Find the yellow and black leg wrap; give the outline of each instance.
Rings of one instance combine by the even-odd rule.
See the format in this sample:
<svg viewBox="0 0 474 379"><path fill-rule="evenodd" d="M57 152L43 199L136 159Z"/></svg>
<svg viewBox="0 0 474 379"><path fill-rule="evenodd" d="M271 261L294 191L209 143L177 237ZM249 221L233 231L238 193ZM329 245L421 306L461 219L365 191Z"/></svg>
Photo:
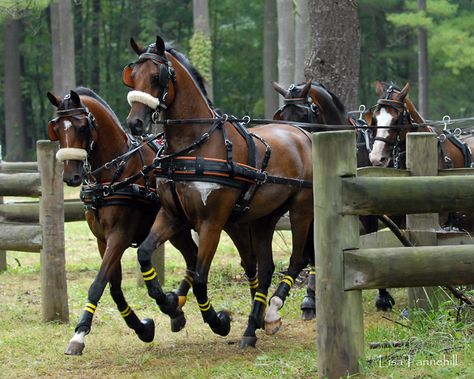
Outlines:
<svg viewBox="0 0 474 379"><path fill-rule="evenodd" d="M294 279L289 275L285 275L281 280L279 285L277 289L273 295L278 297L284 302L290 290L294 284Z"/></svg>
<svg viewBox="0 0 474 379"><path fill-rule="evenodd" d="M265 294L260 292L256 292L254 297L254 301L252 309L250 316L250 320L253 320L254 326L255 324L255 328L262 328L264 313L268 303L267 300L267 295Z"/></svg>
<svg viewBox="0 0 474 379"><path fill-rule="evenodd" d="M166 301L166 297L157 278L157 274L153 266L149 266L147 267L141 267L142 275L145 282L148 292L149 296L156 300L158 305L162 305Z"/></svg>
<svg viewBox="0 0 474 379"><path fill-rule="evenodd" d="M98 305L88 302L85 307L80 320L76 327L75 331L77 332L80 329L86 332L86 334L89 333L91 327L92 321L93 316Z"/></svg>
<svg viewBox="0 0 474 379"><path fill-rule="evenodd" d="M185 305L187 298L187 294L192 286L193 284L193 276L191 276L195 273L191 273L188 269L187 272L180 284L177 290L177 294L179 299L179 306L182 307Z"/></svg>

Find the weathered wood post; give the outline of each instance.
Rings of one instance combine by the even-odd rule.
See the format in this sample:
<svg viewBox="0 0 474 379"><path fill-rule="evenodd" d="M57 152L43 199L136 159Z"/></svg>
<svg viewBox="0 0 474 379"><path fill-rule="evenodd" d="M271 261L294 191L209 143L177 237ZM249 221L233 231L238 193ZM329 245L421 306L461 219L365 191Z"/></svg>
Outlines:
<svg viewBox="0 0 474 379"><path fill-rule="evenodd" d="M64 211L64 200L62 176L63 165L54 158L57 150L57 144L49 141L37 141L37 150L38 168L41 174L40 223L42 227L42 240L43 246L40 254L42 298L42 315L43 321L51 321L55 320L65 322L69 320L66 274L65 267Z"/></svg>
<svg viewBox="0 0 474 379"><path fill-rule="evenodd" d="M6 271L7 267L6 251L4 250L0 250L0 272L2 271ZM0 204L3 204L3 196L0 196Z"/></svg>
<svg viewBox="0 0 474 379"><path fill-rule="evenodd" d="M342 208L341 177L356 176L356 156L355 135L354 131L338 131L336 132L323 132L313 134L313 159L315 228L316 290L317 354L318 360L318 374L320 378L340 378L360 372L359 361L364 355L364 334L361 290L344 292L343 250L359 248L359 225L357 216L340 214Z"/></svg>
<svg viewBox="0 0 474 379"><path fill-rule="evenodd" d="M406 148L407 154L406 160L407 164L407 168L410 172L411 176L437 176L438 170L438 158L437 139L435 133L409 133L407 136ZM406 216L407 228L409 231L409 237L415 246L433 246L437 245L437 238L435 230L440 229L438 213L430 213L428 214L410 214ZM417 287L408 289L408 300L410 308L421 308L426 310L437 306L437 302L435 292L436 287ZM427 196L426 201L431 201Z"/></svg>

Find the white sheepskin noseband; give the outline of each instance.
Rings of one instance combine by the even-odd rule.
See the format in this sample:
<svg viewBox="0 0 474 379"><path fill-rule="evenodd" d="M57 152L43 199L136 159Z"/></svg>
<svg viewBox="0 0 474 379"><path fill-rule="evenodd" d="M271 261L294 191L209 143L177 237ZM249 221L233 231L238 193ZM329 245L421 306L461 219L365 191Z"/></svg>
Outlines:
<svg viewBox="0 0 474 379"><path fill-rule="evenodd" d="M63 148L59 149L56 155L57 160L63 162L67 160L74 160L85 161L87 157L87 152L85 149L75 148Z"/></svg>
<svg viewBox="0 0 474 379"><path fill-rule="evenodd" d="M132 106L132 102L138 102L143 104L146 105L154 110L160 105L160 100L157 98L145 92L134 90L133 90L129 92L127 96L127 100L130 106Z"/></svg>

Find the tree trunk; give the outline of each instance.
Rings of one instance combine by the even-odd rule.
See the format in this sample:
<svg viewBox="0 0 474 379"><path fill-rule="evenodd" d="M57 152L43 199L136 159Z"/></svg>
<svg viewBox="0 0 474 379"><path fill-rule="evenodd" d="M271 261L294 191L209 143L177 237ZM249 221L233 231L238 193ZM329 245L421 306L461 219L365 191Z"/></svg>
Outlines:
<svg viewBox="0 0 474 379"><path fill-rule="evenodd" d="M52 54L53 56L53 87L54 93L61 96L67 93L76 87L75 70L75 58L74 41L73 20L70 0L60 0L50 5L51 25Z"/></svg>
<svg viewBox="0 0 474 379"><path fill-rule="evenodd" d="M308 0L312 39L312 52L305 68L305 76L319 81L332 91L345 105L348 110L353 110L357 108L358 102L357 96L359 77L360 39L360 28L358 18L356 2L346 0L335 2L331 0Z"/></svg>
<svg viewBox="0 0 474 379"><path fill-rule="evenodd" d="M277 0L278 30L278 81L281 86L286 87L293 83L294 77L295 50L294 45L295 38L293 5L292 1L282 0ZM281 106L283 103L283 98L279 97Z"/></svg>
<svg viewBox="0 0 474 379"><path fill-rule="evenodd" d="M297 0L296 3L295 30L295 74L294 79L295 83L301 83L305 81L304 71L305 63L310 51L310 29L308 7L308 0Z"/></svg>
<svg viewBox="0 0 474 379"><path fill-rule="evenodd" d="M200 32L210 41L209 15L208 4L208 0L193 0L193 22L194 32ZM205 78L207 79L205 85L208 96L212 101L213 97L213 91L212 70L210 70L210 78ZM209 60L212 62L212 59Z"/></svg>
<svg viewBox="0 0 474 379"><path fill-rule="evenodd" d="M277 41L277 36L278 32L276 23L277 19L276 0L265 0L264 9L264 36L263 45L263 79L264 101L264 114L266 119L271 119L278 106L278 94L272 87L271 82L277 80L277 50L278 46Z"/></svg>
<svg viewBox="0 0 474 379"><path fill-rule="evenodd" d="M420 113L423 118L426 118L428 113L428 55L427 36L427 32L425 28L420 28L418 32L418 43L419 47L418 58L418 75L419 95L418 108ZM418 0L418 6L420 11L426 11L426 0Z"/></svg>
<svg viewBox="0 0 474 379"><path fill-rule="evenodd" d="M19 48L21 43L22 27L20 20L10 18L5 20L4 33L4 99L5 121L5 160L10 161L18 161L24 159L26 143L25 136L25 126L21 94L21 74L20 53Z"/></svg>

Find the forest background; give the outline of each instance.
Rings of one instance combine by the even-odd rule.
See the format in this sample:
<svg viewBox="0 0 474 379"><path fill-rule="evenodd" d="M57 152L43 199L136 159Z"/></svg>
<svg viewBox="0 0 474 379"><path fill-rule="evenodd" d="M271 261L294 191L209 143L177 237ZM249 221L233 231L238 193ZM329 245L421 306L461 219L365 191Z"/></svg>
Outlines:
<svg viewBox="0 0 474 379"><path fill-rule="evenodd" d="M271 79L286 85L309 78L306 70L313 48L310 39L310 24L318 22L314 11L299 7L304 2L306 7L328 6L332 2L311 0L141 0L61 0L57 2L45 0L0 0L0 49L3 53L0 62L0 132L0 143L3 147L3 160L34 160L36 140L47 138L46 125L55 114L46 97L47 91L57 91L53 76L61 71L57 62L72 64L74 74L67 77L63 82L90 87L108 102L124 124L129 107L126 101L127 88L121 82L122 67L136 58L129 45L129 38L133 37L142 44L150 44L158 34L186 54L209 81L214 104L225 112L239 116L270 117L278 106L277 93L269 89ZM417 105L419 80L426 80L426 99L423 108L424 116L431 120L439 120L447 113L454 119L474 116L474 98L471 87L474 79L474 3L469 0L346 0L355 7L357 22L350 20L338 24L342 33L355 34L361 45L355 44L359 75L355 77L357 97L346 103L347 111L356 110L359 104L371 106L377 101L373 85L375 80L392 81L401 86L410 81L410 95ZM426 36L425 52L426 78L419 78L420 32ZM346 83L326 83L313 72L311 76L341 96L337 90ZM282 45L282 36L290 34L286 29L297 18L289 41ZM293 59L293 66L284 65L282 55L285 51ZM305 60L294 61L294 49L301 51ZM347 64L351 64L352 52L347 51ZM196 4L206 5L198 14ZM324 36L324 29L321 38L332 39L331 35ZM204 28L199 22L204 14Z"/></svg>

